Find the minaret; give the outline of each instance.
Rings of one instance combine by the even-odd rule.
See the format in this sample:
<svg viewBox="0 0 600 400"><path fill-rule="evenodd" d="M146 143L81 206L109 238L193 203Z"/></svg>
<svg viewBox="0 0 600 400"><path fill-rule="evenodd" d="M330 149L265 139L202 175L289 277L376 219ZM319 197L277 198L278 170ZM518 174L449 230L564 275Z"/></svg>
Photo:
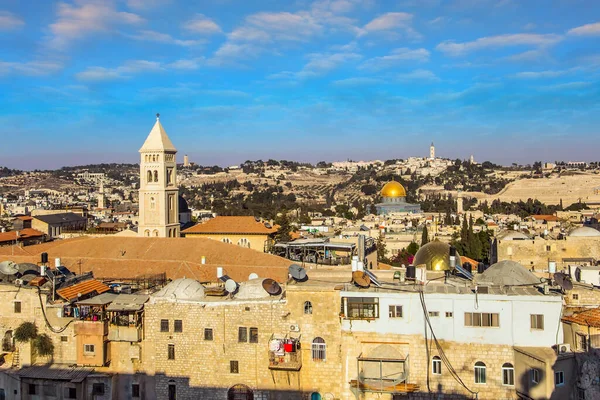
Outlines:
<svg viewBox="0 0 600 400"><path fill-rule="evenodd" d="M430 146L430 159L435 159L435 149L433 141Z"/></svg>
<svg viewBox="0 0 600 400"><path fill-rule="evenodd" d="M176 182L176 155L177 151L160 122L158 113L156 122L139 152L141 157L140 162L139 218L138 236L151 237L179 237L180 230L178 204L178 188Z"/></svg>
<svg viewBox="0 0 600 400"><path fill-rule="evenodd" d="M97 200L97 204L98 202L97 208L102 209L106 207L105 199L104 186L104 182L105 181L101 180L100 183L98 195Z"/></svg>
<svg viewBox="0 0 600 400"><path fill-rule="evenodd" d="M188 155L184 155L184 160L183 165L184 167L188 167L190 166L189 162L189 158Z"/></svg>

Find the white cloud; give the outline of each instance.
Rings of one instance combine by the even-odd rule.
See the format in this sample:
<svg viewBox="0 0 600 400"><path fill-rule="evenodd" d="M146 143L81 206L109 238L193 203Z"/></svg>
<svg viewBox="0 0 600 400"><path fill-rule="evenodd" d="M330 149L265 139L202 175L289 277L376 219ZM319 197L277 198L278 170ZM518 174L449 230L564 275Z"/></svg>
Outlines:
<svg viewBox="0 0 600 400"><path fill-rule="evenodd" d="M132 35L125 35L133 39L142 41L146 41L170 44L187 47L200 45L206 42L202 40L190 40L174 39L171 35L154 31L148 30L142 30L137 33Z"/></svg>
<svg viewBox="0 0 600 400"><path fill-rule="evenodd" d="M375 85L380 84L385 82L380 79L376 78L364 77L354 77L352 78L343 79L332 81L332 85L340 87L349 87L369 85Z"/></svg>
<svg viewBox="0 0 600 400"><path fill-rule="evenodd" d="M163 6L170 3L172 0L127 0L127 7L138 10L144 10L158 7Z"/></svg>
<svg viewBox="0 0 600 400"><path fill-rule="evenodd" d="M158 62L143 60L132 60L126 62L121 66L115 68L95 67L89 67L85 70L76 74L76 78L83 81L104 81L128 78L137 73L150 72L155 72L164 70L164 67Z"/></svg>
<svg viewBox="0 0 600 400"><path fill-rule="evenodd" d="M24 21L20 18L9 12L5 11L0 11L0 31L6 31L16 29L21 27L24 25Z"/></svg>
<svg viewBox="0 0 600 400"><path fill-rule="evenodd" d="M183 70L196 70L202 65L205 60L202 56L201 58L189 59L181 59L173 62L166 65L166 67L170 69Z"/></svg>
<svg viewBox="0 0 600 400"><path fill-rule="evenodd" d="M4 62L0 61L0 75L14 74L18 75L39 76L49 75L59 71L63 68L63 64L58 62L48 61L11 62Z"/></svg>
<svg viewBox="0 0 600 400"><path fill-rule="evenodd" d="M218 24L211 19L202 14L197 14L194 18L184 23L183 28L191 32L204 35L214 34L223 32Z"/></svg>
<svg viewBox="0 0 600 400"><path fill-rule="evenodd" d="M546 91L558 91L567 90L582 89L591 86L593 82L581 81L577 81L573 82L570 82L552 85L538 87L539 90Z"/></svg>
<svg viewBox="0 0 600 400"><path fill-rule="evenodd" d="M509 34L487 37L483 37L473 41L460 43L452 41L444 41L436 46L437 50L451 56L460 56L468 53L485 49L527 45L532 46L547 46L552 45L563 39L560 35L552 34L539 34L524 33L520 34Z"/></svg>
<svg viewBox="0 0 600 400"><path fill-rule="evenodd" d="M540 48L538 49L530 50L523 52L519 53L506 57L506 60L514 62L537 62L545 59L549 59L550 57L548 53L545 48Z"/></svg>
<svg viewBox="0 0 600 400"><path fill-rule="evenodd" d="M536 79L553 78L561 76L566 74L572 72L572 70L548 70L544 71L530 71L520 72L513 75L513 77L521 79Z"/></svg>
<svg viewBox="0 0 600 400"><path fill-rule="evenodd" d="M441 78L437 77L432 71L421 69L417 69L410 72L397 75L397 79L404 82L416 81L423 82L439 82Z"/></svg>
<svg viewBox="0 0 600 400"><path fill-rule="evenodd" d="M370 33L396 31L403 31L407 37L415 38L419 38L422 36L412 28L412 23L413 15L409 13L399 12L389 12L378 17L369 22L361 29L359 31L358 35L363 36Z"/></svg>
<svg viewBox="0 0 600 400"><path fill-rule="evenodd" d="M525 30L532 30L536 28L538 26L534 23L528 23L523 26L524 31Z"/></svg>
<svg viewBox="0 0 600 400"><path fill-rule="evenodd" d="M585 36L591 36L600 35L600 22L595 22L597 23L593 23L584 25L571 29L566 33L570 35Z"/></svg>
<svg viewBox="0 0 600 400"><path fill-rule="evenodd" d="M76 0L74 5L64 3L60 3L58 7L58 18L56 22L50 25L51 36L50 43L53 47L59 48L63 48L73 41L95 33L107 32L114 31L116 25L134 25L142 23L144 20L136 14L116 10L115 6L110 1L98 0Z"/></svg>
<svg viewBox="0 0 600 400"><path fill-rule="evenodd" d="M308 78L321 76L339 67L348 62L360 60L362 56L356 53L338 53L328 54L317 53L309 55L309 62L295 75L299 78Z"/></svg>
<svg viewBox="0 0 600 400"><path fill-rule="evenodd" d="M429 61L430 53L427 49L421 48L416 49L402 48L394 49L389 55L369 59L362 63L362 65L358 68L363 69L377 70L391 67L411 61L420 62L425 62Z"/></svg>

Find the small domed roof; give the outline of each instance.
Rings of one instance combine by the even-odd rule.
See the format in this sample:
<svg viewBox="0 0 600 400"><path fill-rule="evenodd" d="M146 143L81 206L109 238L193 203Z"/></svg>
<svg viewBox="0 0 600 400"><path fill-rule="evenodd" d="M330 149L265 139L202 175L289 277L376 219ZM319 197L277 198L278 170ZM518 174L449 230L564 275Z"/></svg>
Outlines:
<svg viewBox="0 0 600 400"><path fill-rule="evenodd" d="M530 239L528 236L521 232L517 231L510 230L502 233L497 236L501 240L526 240Z"/></svg>
<svg viewBox="0 0 600 400"><path fill-rule="evenodd" d="M256 278L240 283L238 291L235 297L238 299L258 299L263 298L270 297L269 293L266 292L262 284L265 278Z"/></svg>
<svg viewBox="0 0 600 400"><path fill-rule="evenodd" d="M385 184L381 191L381 196L384 197L406 197L406 191L402 184L393 180Z"/></svg>
<svg viewBox="0 0 600 400"><path fill-rule="evenodd" d="M187 202L184 197L180 195L178 198L179 213L189 212L189 207Z"/></svg>
<svg viewBox="0 0 600 400"><path fill-rule="evenodd" d="M154 295L152 297L176 300L202 300L204 297L204 288L197 280L183 278L172 281Z"/></svg>
<svg viewBox="0 0 600 400"><path fill-rule="evenodd" d="M590 227L585 226L583 227L579 227L570 232L568 236L573 237L599 237L600 235L600 231Z"/></svg>
<svg viewBox="0 0 600 400"><path fill-rule="evenodd" d="M541 280L519 263L511 260L504 260L492 265L476 278L478 282L486 282L501 286L539 284Z"/></svg>
<svg viewBox="0 0 600 400"><path fill-rule="evenodd" d="M451 270L450 261L450 244L438 241L433 241L422 246L417 252L413 262L414 266L425 265L427 270L440 271ZM460 264L460 256L457 251L456 258L457 264Z"/></svg>

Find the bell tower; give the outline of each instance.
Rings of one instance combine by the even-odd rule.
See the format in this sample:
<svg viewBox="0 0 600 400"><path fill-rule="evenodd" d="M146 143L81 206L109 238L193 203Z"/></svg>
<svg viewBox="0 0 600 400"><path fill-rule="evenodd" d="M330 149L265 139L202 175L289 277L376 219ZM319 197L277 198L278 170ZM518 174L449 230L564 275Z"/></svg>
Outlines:
<svg viewBox="0 0 600 400"><path fill-rule="evenodd" d="M433 160L434 158L435 160L435 149L433 141L430 146L430 156L429 158Z"/></svg>
<svg viewBox="0 0 600 400"><path fill-rule="evenodd" d="M140 175L138 236L151 237L179 237L180 231L178 205L178 188L176 182L176 149L170 140L159 119L160 114L157 114L156 122L140 150Z"/></svg>

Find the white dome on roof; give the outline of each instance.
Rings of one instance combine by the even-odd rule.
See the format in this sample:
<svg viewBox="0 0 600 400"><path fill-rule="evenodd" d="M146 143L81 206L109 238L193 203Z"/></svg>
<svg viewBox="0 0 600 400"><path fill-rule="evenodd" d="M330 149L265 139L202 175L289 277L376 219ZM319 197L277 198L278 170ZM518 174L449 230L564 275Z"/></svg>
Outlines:
<svg viewBox="0 0 600 400"><path fill-rule="evenodd" d="M517 231L511 231L513 230L509 231L506 231L499 235L498 234L498 238L501 240L526 240L530 239L528 236L521 232Z"/></svg>
<svg viewBox="0 0 600 400"><path fill-rule="evenodd" d="M269 293L266 292L262 284L265 278L258 278L246 281L239 284L239 288L237 293L235 296L236 299L258 299L263 298L270 297Z"/></svg>
<svg viewBox="0 0 600 400"><path fill-rule="evenodd" d="M579 227L570 232L568 236L571 237L599 237L600 235L600 231L597 230L593 228L584 226L585 227Z"/></svg>
<svg viewBox="0 0 600 400"><path fill-rule="evenodd" d="M181 279L177 279L171 282L155 294L152 297L176 300L202 300L204 297L204 288L197 280L183 278Z"/></svg>
<svg viewBox="0 0 600 400"><path fill-rule="evenodd" d="M479 283L491 283L494 285L502 286L521 285L534 285L540 283L540 279L519 263L511 260L504 260L492 265L476 278Z"/></svg>

